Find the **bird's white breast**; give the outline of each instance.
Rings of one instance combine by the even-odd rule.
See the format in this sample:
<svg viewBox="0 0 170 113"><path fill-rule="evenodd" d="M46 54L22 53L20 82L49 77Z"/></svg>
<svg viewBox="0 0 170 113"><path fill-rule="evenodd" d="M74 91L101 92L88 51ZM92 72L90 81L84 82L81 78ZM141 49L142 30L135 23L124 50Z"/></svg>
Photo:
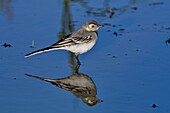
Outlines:
<svg viewBox="0 0 170 113"><path fill-rule="evenodd" d="M87 43L83 43L70 46L66 48L66 50L71 51L71 52L81 54L87 52L89 50L95 45L97 38L95 39L94 40Z"/></svg>

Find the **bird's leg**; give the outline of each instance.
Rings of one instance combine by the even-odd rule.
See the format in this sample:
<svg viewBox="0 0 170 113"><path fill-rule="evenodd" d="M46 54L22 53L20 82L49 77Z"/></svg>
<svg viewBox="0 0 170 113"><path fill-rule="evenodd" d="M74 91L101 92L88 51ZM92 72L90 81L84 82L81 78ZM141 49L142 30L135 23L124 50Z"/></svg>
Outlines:
<svg viewBox="0 0 170 113"><path fill-rule="evenodd" d="M81 65L81 64L78 57L79 54L75 54L78 66L79 65Z"/></svg>
<svg viewBox="0 0 170 113"><path fill-rule="evenodd" d="M74 71L74 72L78 74L79 73L79 69L80 65L78 64L76 64Z"/></svg>
<svg viewBox="0 0 170 113"><path fill-rule="evenodd" d="M79 54L75 54L77 62L75 69L75 73L78 73L79 68L81 64L78 57Z"/></svg>

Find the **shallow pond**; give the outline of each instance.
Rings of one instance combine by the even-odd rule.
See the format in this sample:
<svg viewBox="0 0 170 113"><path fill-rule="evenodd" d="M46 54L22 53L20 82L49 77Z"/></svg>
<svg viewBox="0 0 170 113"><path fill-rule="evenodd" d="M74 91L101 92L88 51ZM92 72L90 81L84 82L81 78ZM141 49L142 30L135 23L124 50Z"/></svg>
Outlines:
<svg viewBox="0 0 170 113"><path fill-rule="evenodd" d="M170 20L169 7L170 1L166 0L104 0L94 0L90 1L84 0L28 0L0 0L0 90L0 112L3 113L55 113L59 112L90 113L156 113L154 112L166 113L170 113L170 103L169 99L170 87L170 60L169 62L170 54ZM75 73L76 61L73 54L69 52L60 50L36 55L25 59L24 55L35 50L49 46L69 33L77 29L88 20L94 20L105 26L98 30L99 37L94 48L85 54L80 55L80 60L82 64L79 69L79 73ZM48 83L50 79L55 79L56 83ZM89 106L88 102L95 102ZM73 89L78 87L78 91ZM60 86L61 82L65 85Z"/></svg>

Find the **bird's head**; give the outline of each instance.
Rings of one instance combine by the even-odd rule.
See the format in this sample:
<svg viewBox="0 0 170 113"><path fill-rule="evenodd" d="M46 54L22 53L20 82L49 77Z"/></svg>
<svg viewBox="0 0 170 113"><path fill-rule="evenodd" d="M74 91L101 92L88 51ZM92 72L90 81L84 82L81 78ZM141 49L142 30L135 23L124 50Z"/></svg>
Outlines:
<svg viewBox="0 0 170 113"><path fill-rule="evenodd" d="M88 31L96 31L101 27L103 27L95 21L93 20L87 22L82 26Z"/></svg>
<svg viewBox="0 0 170 113"><path fill-rule="evenodd" d="M93 106L100 102L103 102L103 100L101 100L94 96L90 96L92 97L88 97L82 98L83 102L90 106Z"/></svg>

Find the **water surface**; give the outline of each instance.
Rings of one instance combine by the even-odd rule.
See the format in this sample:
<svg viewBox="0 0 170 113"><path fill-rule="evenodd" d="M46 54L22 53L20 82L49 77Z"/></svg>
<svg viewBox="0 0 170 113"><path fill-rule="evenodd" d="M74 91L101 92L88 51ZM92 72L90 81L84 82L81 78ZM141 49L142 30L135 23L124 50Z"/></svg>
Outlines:
<svg viewBox="0 0 170 113"><path fill-rule="evenodd" d="M0 52L0 109L2 113L35 113L39 112L44 113L68 112L81 113L106 113L153 113L157 112L166 113L170 112L169 102L170 84L169 68L170 64L169 60L170 56L170 47L169 43L165 43L170 36L170 22L169 7L170 1L166 0L116 0L92 0L94 1L79 0L72 1L66 0L52 0L48 1L44 0L0 0L0 45L1 43ZM28 58L24 58L24 55L35 50L48 46L52 44L67 34L75 30L88 20L95 20L101 24L106 25L98 31L99 37L95 47L90 51L80 56L81 64L79 71L92 79L96 87L97 97L103 101L93 106L89 106L82 101L81 98L77 98L73 93L55 86L49 83L25 76L25 74L53 79L64 78L74 74L74 68L76 64L74 59L74 55L66 51L54 51L38 55ZM154 103L157 106L153 108ZM33 44L34 48L31 47Z"/></svg>

